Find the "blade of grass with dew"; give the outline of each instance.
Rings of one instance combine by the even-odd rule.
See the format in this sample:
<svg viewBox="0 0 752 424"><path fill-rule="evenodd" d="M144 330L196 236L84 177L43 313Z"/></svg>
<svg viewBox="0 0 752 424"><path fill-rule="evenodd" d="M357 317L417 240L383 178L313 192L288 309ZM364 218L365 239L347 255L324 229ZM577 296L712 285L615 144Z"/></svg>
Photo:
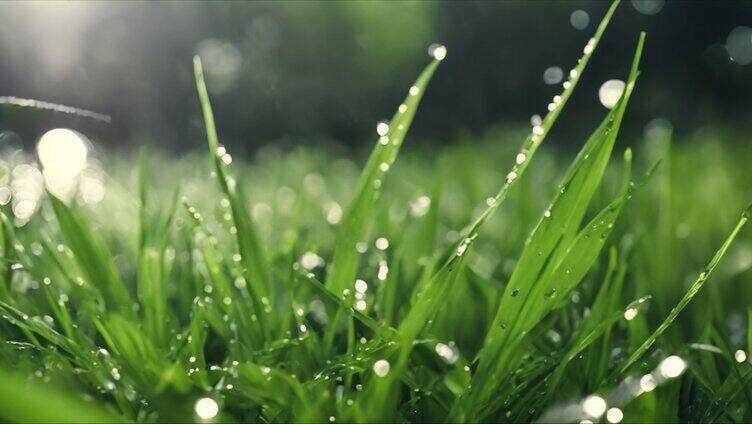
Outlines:
<svg viewBox="0 0 752 424"><path fill-rule="evenodd" d="M480 232L484 224L504 201L511 186L523 175L535 152L550 130L559 114L577 85L580 76L584 70L619 2L618 0L613 3L601 22L593 38L591 38L579 63L572 71L560 99L542 121L541 125L534 128L525 141L506 180L490 205L473 224L457 247L455 251L433 277L425 293L421 294L421 301L412 308L400 327L401 338L408 346L410 341L415 339L426 321L435 314L435 310L439 305L436 300L442 298L442 294L446 294L446 287L450 286L452 271L460 268L465 256L464 255Z"/></svg>
<svg viewBox="0 0 752 424"><path fill-rule="evenodd" d="M360 261L360 255L355 246L365 239L372 224L375 203L381 191L381 187L388 171L395 161L402 143L408 131L424 93L432 76L444 56L434 56L432 60L421 73L408 91L408 94L388 124L380 123L377 127L380 136L375 145L360 176L354 195L343 215L337 234L331 266L325 281L326 287L338 296L345 293L354 283ZM324 342L325 351L330 352L343 310L338 309L325 331ZM386 125L385 129L380 126Z"/></svg>
<svg viewBox="0 0 752 424"><path fill-rule="evenodd" d="M579 77L587 64L619 2L616 0L612 5L599 26L594 37L589 41L584 54L578 65L570 74L570 78L566 87L559 100L543 120L541 126L536 126L524 142L522 150L518 155L505 183L494 198L494 200L473 224L458 245L454 253L434 276L429 288L421 297L422 304L415 305L405 319L400 327L401 338L406 342L416 338L424 323L434 314L439 304L435 302L445 291L444 287L449 280L447 276L454 270L459 269L465 253L471 246L473 241L479 234L484 224L504 201L509 190L516 180L522 176L539 145L545 138L554 122L579 81Z"/></svg>
<svg viewBox="0 0 752 424"><path fill-rule="evenodd" d="M643 356L661 334L673 323L676 318L692 299L699 291L708 279L731 245L738 234L747 223L752 213L752 205L750 205L742 214L737 223L725 241L720 247L705 268L682 298L658 327L643 343L640 347L635 350L620 368L619 374L623 374L637 361Z"/></svg>
<svg viewBox="0 0 752 424"><path fill-rule="evenodd" d="M454 252L432 278L425 289L420 292L420 299L410 310L400 325L398 338L402 348L398 364L395 368L395 374L399 374L406 365L412 343L425 325L437 312L457 277L458 270L462 268L465 258L465 253L469 249L485 223L505 200L511 186L523 175L539 146L545 138L577 85L578 81L597 46L619 2L615 0L612 4L598 27L594 36L588 41L578 65L570 71L569 79L563 84L565 88L560 96L556 96L549 106L549 110L540 125L536 125L526 139L521 150L515 158L515 163L507 175L506 180L490 204L467 231ZM393 378L388 376L372 386L374 394L370 397L377 404L387 398L392 391Z"/></svg>
<svg viewBox="0 0 752 424"><path fill-rule="evenodd" d="M121 312L127 316L133 316L133 302L114 265L113 259L102 240L96 235L80 212L73 207L69 206L49 191L47 193L60 226L63 239L73 252L80 271L84 276L87 283L101 290L108 310Z"/></svg>
<svg viewBox="0 0 752 424"><path fill-rule="evenodd" d="M273 421L298 422L323 421L320 411L315 410L316 403L306 388L294 377L282 370L250 363L244 363L237 366L237 380L239 390L260 406L264 406L262 415ZM296 411L295 415L291 415L290 411ZM291 402L296 407L290 408Z"/></svg>
<svg viewBox="0 0 752 424"><path fill-rule="evenodd" d="M198 94L202 109L206 128L208 147L216 178L223 193L228 199L234 225L236 229L235 234L239 252L251 288L250 292L253 300L256 313L260 315L265 310L262 299L266 298L268 302L274 303L272 282L270 272L270 267L265 250L258 237L258 233L248 211L242 192L234 179L229 178L226 174L223 161L226 153L221 151L210 101L204 78L202 65L199 56L194 56L194 70ZM268 340L271 332L264 318L260 316L256 322Z"/></svg>
<svg viewBox="0 0 752 424"><path fill-rule="evenodd" d="M332 262L331 269L326 280L326 287L339 295L345 289L349 288L354 282L361 254L356 250L356 244L363 241L369 229L374 211L374 204L380 192L380 188L389 169L393 164L399 152L400 147L409 129L427 86L441 59L434 57L410 88L408 94L387 126L385 131L379 128L379 137L360 176L355 192L343 215L337 235Z"/></svg>
<svg viewBox="0 0 752 424"><path fill-rule="evenodd" d="M528 322L530 326L519 331L518 339L509 340L504 351L500 352L498 364L508 364L505 368L492 370L495 374L488 379L497 383L487 390L495 394L481 400L485 414L492 414L505 398L505 393L513 386L505 381L507 371L515 368L521 359L519 346L531 330L552 310L562 306L562 302L556 303L554 298L569 299L569 293L584 277L597 258L623 205L631 196L634 184L624 184L622 195L612 202L587 224L577 236L559 264L550 262L528 299L533 299L521 312L517 322ZM569 362L601 334L606 331L606 327L595 329L591 318L603 322L613 322L624 314L620 308L612 308L619 312L598 315L594 314L583 323L579 331L580 336L586 336L574 345L571 358L565 356L560 362L560 366ZM546 383L547 390L551 390L560 374ZM641 181L640 186L653 174L654 166ZM634 309L646 299L641 299L628 306ZM625 166L625 181L629 181L629 166ZM630 154L628 149L625 153L625 161L629 163ZM557 372L563 372L563 368L558 368ZM543 303L535 299L544 299ZM518 328L513 325L510 329Z"/></svg>
<svg viewBox="0 0 752 424"><path fill-rule="evenodd" d="M169 328L169 322L167 310L167 275L169 271L169 262L164 255L168 244L168 231L174 216L177 203L177 189L162 222L157 221L156 225L152 225L148 218L147 213L149 178L147 153L145 147L141 152L138 169L139 215L139 235L138 252L139 264L137 272L137 282L139 299L143 310L144 329L157 346L166 347Z"/></svg>
<svg viewBox="0 0 752 424"><path fill-rule="evenodd" d="M258 321L258 316L250 312L254 311L252 296L246 296L245 287L234 287L229 278L230 274L225 272L221 259L221 252L216 239L206 230L202 224L201 218L195 207L191 206L184 199L183 203L188 213L194 233L196 251L200 252L204 271L207 278L207 284L198 288L199 292L207 292L210 288L209 305L202 301L199 306L207 308L203 314L217 332L222 335L228 345L240 340L246 349L251 350L263 345L264 337L259 328L251 323ZM228 320L232 319L236 326L240 326L249 330L239 334L239 339L235 339L222 323L220 316L226 316Z"/></svg>
<svg viewBox="0 0 752 424"><path fill-rule="evenodd" d="M543 311L548 300L543 296L533 296L540 281L541 272L548 268L549 281L553 278L552 267L562 263L561 259L578 240L574 239L570 245L561 245L563 236L579 225L581 203L588 204L603 175L613 147L625 109L637 78L639 62L645 35L641 34L636 50L625 91L619 101L586 143L570 167L550 208L545 212L528 240L504 293L493 324L487 333L485 346L479 355L479 369L475 374L466 405L457 407L477 411L474 406L488 398L515 362L513 353L518 351L512 346L520 342L526 331L533 327L543 315L531 313L523 320L522 311L532 307ZM623 196L601 213L605 217L616 219L619 207L624 202ZM587 227L583 231L580 243L584 246L590 244L595 254L601 250L602 243L588 243L584 241ZM610 232L610 228L597 228L602 232ZM600 221L593 221L599 227ZM574 284L580 280L571 280Z"/></svg>
<svg viewBox="0 0 752 424"><path fill-rule="evenodd" d="M562 360L557 364L556 368L552 373L552 377L547 383L547 389L550 396L554 395L560 381L568 364L596 340L603 335L620 319L624 316L624 311L632 309L639 310L646 306L650 297L646 296L630 303L626 308L617 310L605 316L597 316L593 315L589 316L580 333L571 346Z"/></svg>
<svg viewBox="0 0 752 424"><path fill-rule="evenodd" d="M95 319L95 324L101 335L107 342L114 355L122 361L124 367L138 385L141 392L153 396L162 393L169 387L181 393L185 393L190 387L190 382L184 369L178 363L171 363L159 349L145 335L137 325L120 315L116 314L109 314L105 320Z"/></svg>
<svg viewBox="0 0 752 424"><path fill-rule="evenodd" d="M85 402L76 396L68 395L66 390L30 380L19 375L0 369L0 420L7 422L47 422L70 423L97 423L124 422L125 420L108 410L90 402Z"/></svg>

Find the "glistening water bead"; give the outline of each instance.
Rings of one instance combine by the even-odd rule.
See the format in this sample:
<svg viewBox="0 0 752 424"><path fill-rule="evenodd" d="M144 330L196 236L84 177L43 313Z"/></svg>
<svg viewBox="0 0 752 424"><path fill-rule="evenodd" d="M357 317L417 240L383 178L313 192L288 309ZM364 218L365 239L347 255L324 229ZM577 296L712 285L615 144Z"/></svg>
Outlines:
<svg viewBox="0 0 752 424"><path fill-rule="evenodd" d="M390 363L386 360L382 359L377 361L376 361L373 366L373 370L375 374L379 377L384 377L389 373L390 369Z"/></svg>
<svg viewBox="0 0 752 424"><path fill-rule="evenodd" d="M680 357L676 355L672 355L664 359L659 366L659 371L662 376L666 378L675 378L681 375L686 369L686 362Z"/></svg>
<svg viewBox="0 0 752 424"><path fill-rule="evenodd" d="M77 176L84 168L86 164L88 149L82 135L69 129L62 128L58 128L46 132L40 139L37 145L37 153L47 179L68 179Z"/></svg>
<svg viewBox="0 0 752 424"><path fill-rule="evenodd" d="M380 121L377 125L376 129L379 136L385 136L388 134L390 127L389 128L389 123L386 121Z"/></svg>
<svg viewBox="0 0 752 424"><path fill-rule="evenodd" d="M216 401L211 398L206 397L200 399L195 403L194 408L196 415L203 420L208 420L212 419L217 416L219 411L219 407Z"/></svg>
<svg viewBox="0 0 752 424"><path fill-rule="evenodd" d="M617 79L612 79L603 83L600 88L598 94L599 99L603 106L609 109L612 109L620 99L626 86L625 82Z"/></svg>
<svg viewBox="0 0 752 424"><path fill-rule="evenodd" d="M435 43L428 46L428 52L429 56L439 61L443 60L447 54L447 48L443 45Z"/></svg>

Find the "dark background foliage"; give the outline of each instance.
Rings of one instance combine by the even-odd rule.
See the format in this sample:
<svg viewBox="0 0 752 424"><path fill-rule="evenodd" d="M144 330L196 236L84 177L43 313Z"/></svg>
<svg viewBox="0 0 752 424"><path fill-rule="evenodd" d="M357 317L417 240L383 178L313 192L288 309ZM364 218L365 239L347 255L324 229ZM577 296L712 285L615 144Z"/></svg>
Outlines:
<svg viewBox="0 0 752 424"><path fill-rule="evenodd" d="M526 122L562 90L560 84L546 85L541 76L547 67L558 66L568 73L608 6L608 1L554 1L384 2L204 2L0 3L0 94L62 103L112 115L112 125L54 113L0 106L0 124L30 145L47 129L57 126L74 127L107 146L127 146L146 142L178 150L202 147L201 128L191 69L191 56L198 52L203 56L224 143L239 151L252 151L258 146L282 139L332 140L355 147L372 141L376 121L389 116L426 60L426 47L434 41L446 44L450 54L432 83L413 130L418 137L444 143L464 131L477 132L496 122ZM624 0L566 114L578 119L561 119L557 133L568 142L579 142L604 111L597 98L598 87L607 79L624 77L639 30L647 31L648 38L639 85L626 134L640 134L646 122L657 117L667 118L679 132L689 132L706 125L743 125L752 108L752 66L733 61L725 45L733 28L752 23L752 1L662 1ZM584 30L575 29L569 19L576 9L588 13L590 22ZM661 9L653 15L639 12L656 6Z"/></svg>

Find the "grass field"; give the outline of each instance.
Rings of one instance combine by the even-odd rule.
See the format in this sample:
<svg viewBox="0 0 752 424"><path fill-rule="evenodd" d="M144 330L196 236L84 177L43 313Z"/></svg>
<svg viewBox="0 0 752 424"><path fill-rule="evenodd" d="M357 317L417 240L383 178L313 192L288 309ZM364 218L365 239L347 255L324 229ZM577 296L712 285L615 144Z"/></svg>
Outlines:
<svg viewBox="0 0 752 424"><path fill-rule="evenodd" d="M20 222L9 204L2 207L0 249L0 420L9 422L102 421L352 422L523 421L564 422L749 421L752 417L752 364L745 358L752 348L750 269L752 265L752 237L748 228L752 147L729 141L734 132L709 128L683 140L672 140L671 129L655 121L640 140L623 140L617 136L633 90L639 90L638 71L644 36L635 37L636 49L622 97L600 122L582 122L594 131L576 156L554 145L543 145L605 30L612 7L546 115L531 128L500 127L442 148L412 143L406 135L421 99L446 52L440 45L389 123L378 125L378 138L367 160L353 159L345 151L312 147L264 148L248 161L233 157L219 143L199 59L195 59L198 92L206 124L209 155L196 152L178 158L157 152L102 155L107 194L93 206L76 197L65 199L50 188L36 213ZM5 158L7 170L30 158Z"/></svg>

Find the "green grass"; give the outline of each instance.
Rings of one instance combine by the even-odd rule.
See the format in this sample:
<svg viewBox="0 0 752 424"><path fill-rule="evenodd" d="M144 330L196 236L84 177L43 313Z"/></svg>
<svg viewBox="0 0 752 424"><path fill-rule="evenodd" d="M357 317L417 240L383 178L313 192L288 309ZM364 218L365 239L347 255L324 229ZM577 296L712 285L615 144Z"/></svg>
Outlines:
<svg viewBox="0 0 752 424"><path fill-rule="evenodd" d="M25 225L15 222L9 206L1 206L0 249L0 420L13 422L202 421L196 411L217 404L215 421L282 422L591 421L607 421L600 400L623 413L625 421L742 421L752 419L752 364L735 360L735 351L752 351L749 277L752 266L752 238L744 228L749 218L751 148L723 143L723 130L710 130L674 143L669 131L652 131L631 150L618 135L623 120L629 120L629 98L636 89L645 35L637 37L624 95L599 125L581 123L594 129L574 159L554 148L540 148L587 67L617 3L606 14L565 87L537 129L497 128L426 155L423 146L402 145L434 72L441 72L440 60L431 60L379 138L361 170L346 154L301 146L284 153L272 146L258 152L252 161L228 160L218 134L198 57L195 61L198 94L206 125L210 161L196 153L177 158L143 150L140 158L105 158L109 176L107 197L95 206L63 201L48 192L41 210ZM614 150L623 151L621 163L610 164Z"/></svg>

